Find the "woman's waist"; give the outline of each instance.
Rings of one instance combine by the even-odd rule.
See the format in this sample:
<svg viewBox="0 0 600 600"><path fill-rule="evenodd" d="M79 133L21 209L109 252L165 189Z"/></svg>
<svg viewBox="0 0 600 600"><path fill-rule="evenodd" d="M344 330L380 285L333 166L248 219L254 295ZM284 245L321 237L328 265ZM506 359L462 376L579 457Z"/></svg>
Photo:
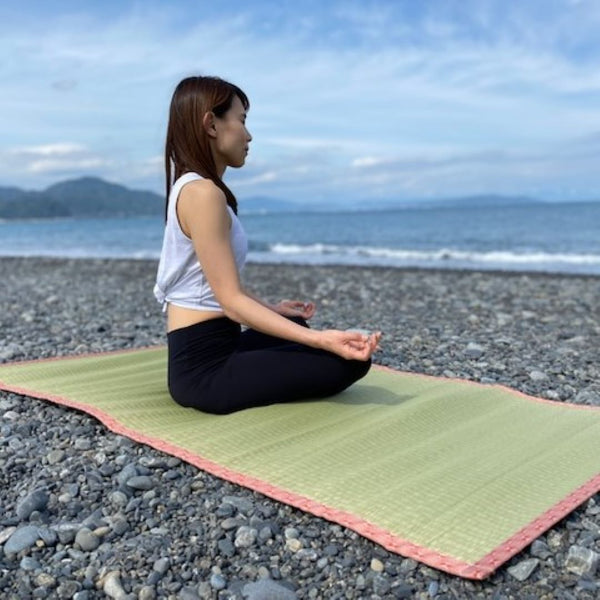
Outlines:
<svg viewBox="0 0 600 600"><path fill-rule="evenodd" d="M226 318L222 309L211 307L201 307L191 308L177 305L170 302L167 306L167 332L169 333L176 330L181 329L205 322Z"/></svg>

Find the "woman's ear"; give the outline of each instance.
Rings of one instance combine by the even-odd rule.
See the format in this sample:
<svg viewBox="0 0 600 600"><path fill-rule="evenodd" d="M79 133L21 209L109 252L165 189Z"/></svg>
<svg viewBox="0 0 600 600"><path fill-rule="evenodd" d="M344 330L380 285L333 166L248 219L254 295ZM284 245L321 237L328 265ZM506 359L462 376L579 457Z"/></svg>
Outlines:
<svg viewBox="0 0 600 600"><path fill-rule="evenodd" d="M206 133L209 137L214 138L216 137L216 133L215 116L213 112L206 112L202 120L202 123Z"/></svg>

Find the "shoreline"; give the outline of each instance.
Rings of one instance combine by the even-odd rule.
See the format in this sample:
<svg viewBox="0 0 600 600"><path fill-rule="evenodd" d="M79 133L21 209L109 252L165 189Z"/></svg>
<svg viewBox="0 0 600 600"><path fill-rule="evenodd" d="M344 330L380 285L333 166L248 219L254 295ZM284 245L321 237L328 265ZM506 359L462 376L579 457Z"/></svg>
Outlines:
<svg viewBox="0 0 600 600"><path fill-rule="evenodd" d="M514 269L488 268L475 267L471 268L461 267L455 267L395 265L372 265L332 263L325 262L321 263L262 261L248 259L246 265L254 267L285 268L289 267L293 269L302 268L312 268L349 269L383 271L388 270L392 271L432 273L437 274L442 273L475 274L499 276L559 277L600 279L600 273L592 273L530 269L518 270ZM78 256L74 257L46 255L0 255L0 261L57 261L126 262L158 264L158 258L142 257L108 257Z"/></svg>
<svg viewBox="0 0 600 600"><path fill-rule="evenodd" d="M240 598L243 586L264 576L301 598L503 598L592 599L600 592L600 574L578 576L566 568L566 556L574 545L600 554L600 494L596 494L487 579L477 583L444 574L387 551L352 532L209 475L157 451L111 433L87 415L14 394L0 393L0 459L6 466L6 483L0 490L0 533L17 524L16 507L37 486L49 489L47 507L38 516L41 522L86 524L87 529L109 531L98 551L74 550L72 540L32 549L13 562L0 553L0 587L8 598L28 597L40 586L40 572L54 578L51 594L67 583L82 600L106 597L96 586L103 572L120 570L123 589L137 599L146 587L158 598L176 598L186 590L189 598ZM318 309L313 321L315 327L383 329L382 350L375 355L375 363L401 370L503 385L538 398L600 406L600 277L589 275L375 267L249 263L243 275L251 290L272 301L287 296L316 300ZM4 310L0 314L0 361L7 362L165 344L164 316L151 293L157 261L152 259L0 258ZM235 547L231 532L220 526L232 517L246 523L268 523L271 533L250 547ZM161 480L147 495L123 490L116 479L125 467ZM286 550L286 530L292 530L312 554L301 559ZM525 568L526 561L534 561L535 570L521 581L512 573ZM159 560L167 565L160 577L153 574ZM373 558L383 565L382 572L371 569ZM162 535L150 533L164 527Z"/></svg>

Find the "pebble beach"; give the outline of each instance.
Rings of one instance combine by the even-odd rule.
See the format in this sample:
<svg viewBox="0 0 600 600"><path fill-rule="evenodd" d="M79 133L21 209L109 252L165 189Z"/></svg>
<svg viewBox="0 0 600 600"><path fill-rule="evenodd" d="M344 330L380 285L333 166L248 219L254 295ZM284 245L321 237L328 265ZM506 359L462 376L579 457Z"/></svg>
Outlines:
<svg viewBox="0 0 600 600"><path fill-rule="evenodd" d="M572 600L600 598L600 494L596 494L482 582L454 577L388 551L352 531L208 474L178 459L110 432L93 418L74 410L0 391L0 597L13 600L34 598L144 600L251 599L416 599ZM248 264L243 274L248 289L271 301L287 298L316 301L317 308L312 327L379 329L384 335L374 361L395 369L504 385L528 394L557 401L600 406L600 277L593 276L359 267ZM150 346L166 342L164 317L152 294L156 261L144 260L1 258L0 363Z"/></svg>

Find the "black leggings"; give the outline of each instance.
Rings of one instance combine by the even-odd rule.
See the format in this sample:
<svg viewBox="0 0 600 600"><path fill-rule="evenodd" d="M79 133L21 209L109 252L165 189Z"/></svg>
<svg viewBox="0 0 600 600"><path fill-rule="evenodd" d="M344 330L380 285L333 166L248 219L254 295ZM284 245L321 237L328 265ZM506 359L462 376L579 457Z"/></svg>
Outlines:
<svg viewBox="0 0 600 600"><path fill-rule="evenodd" d="M264 334L251 329L242 332L239 324L224 316L172 331L168 333L168 383L171 396L180 405L215 414L224 414L247 408L285 402L326 397L340 392L365 375L370 367L371 361L346 360L332 353ZM302 318L292 318L296 323L309 327Z"/></svg>

